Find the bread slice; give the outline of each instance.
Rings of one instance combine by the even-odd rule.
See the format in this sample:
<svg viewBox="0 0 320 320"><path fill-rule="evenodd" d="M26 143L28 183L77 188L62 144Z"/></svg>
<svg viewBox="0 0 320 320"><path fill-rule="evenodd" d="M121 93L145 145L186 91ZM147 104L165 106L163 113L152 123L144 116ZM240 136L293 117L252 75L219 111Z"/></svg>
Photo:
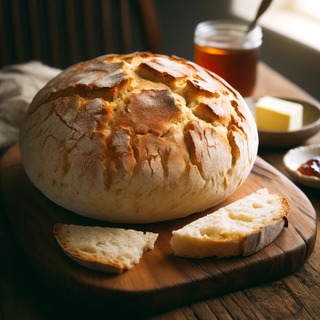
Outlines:
<svg viewBox="0 0 320 320"><path fill-rule="evenodd" d="M139 261L143 253L148 250L153 250L158 234L150 232L145 232L128 229L84 226L68 224L56 224L54 228L54 235L63 251L72 259L79 264L91 269L113 273L121 273L125 270L133 268Z"/></svg>
<svg viewBox="0 0 320 320"><path fill-rule="evenodd" d="M201 258L215 256L219 258L231 256L248 256L258 251L272 242L280 233L283 228L287 223L287 216L290 210L290 206L286 198L277 194L270 194L266 188L257 191L216 211L196 220L180 229L172 232L173 234L170 242L175 255L180 256L194 258Z"/></svg>

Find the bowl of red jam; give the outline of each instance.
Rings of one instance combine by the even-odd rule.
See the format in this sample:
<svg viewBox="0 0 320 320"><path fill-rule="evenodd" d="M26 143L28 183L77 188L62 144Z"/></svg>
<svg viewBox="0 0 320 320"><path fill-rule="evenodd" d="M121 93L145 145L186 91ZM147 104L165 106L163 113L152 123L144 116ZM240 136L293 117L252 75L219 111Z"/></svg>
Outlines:
<svg viewBox="0 0 320 320"><path fill-rule="evenodd" d="M315 145L303 146L292 149L287 152L283 158L283 163L285 167L294 179L303 184L309 187L316 188L320 188L320 143Z"/></svg>

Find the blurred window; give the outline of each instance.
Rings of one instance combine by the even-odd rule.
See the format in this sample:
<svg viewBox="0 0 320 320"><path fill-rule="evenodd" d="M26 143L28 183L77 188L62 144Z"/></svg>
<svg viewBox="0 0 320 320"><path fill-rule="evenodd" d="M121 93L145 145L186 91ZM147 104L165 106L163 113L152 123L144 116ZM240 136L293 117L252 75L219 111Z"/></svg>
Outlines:
<svg viewBox="0 0 320 320"><path fill-rule="evenodd" d="M303 14L308 17L318 19L320 22L320 1L318 0L286 0L286 5L288 9L298 13Z"/></svg>
<svg viewBox="0 0 320 320"><path fill-rule="evenodd" d="M300 42L317 50L320 51L320 0L273 0L273 1L266 13L261 17L260 24L264 27ZM233 0L232 5L232 11L235 15L247 20L253 19L261 0Z"/></svg>

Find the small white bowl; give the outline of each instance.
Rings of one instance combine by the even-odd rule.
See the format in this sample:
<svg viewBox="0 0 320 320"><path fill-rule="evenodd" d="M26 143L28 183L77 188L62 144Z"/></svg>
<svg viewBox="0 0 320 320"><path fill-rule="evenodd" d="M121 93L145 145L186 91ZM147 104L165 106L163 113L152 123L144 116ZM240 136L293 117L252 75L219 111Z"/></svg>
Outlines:
<svg viewBox="0 0 320 320"><path fill-rule="evenodd" d="M310 187L315 188L320 188L320 178L314 176L310 176L304 175L297 170L302 164L311 159L316 157L320 157L320 144L316 144L318 145L313 145L297 147L288 151L283 158L283 163L288 172L298 181L303 184Z"/></svg>

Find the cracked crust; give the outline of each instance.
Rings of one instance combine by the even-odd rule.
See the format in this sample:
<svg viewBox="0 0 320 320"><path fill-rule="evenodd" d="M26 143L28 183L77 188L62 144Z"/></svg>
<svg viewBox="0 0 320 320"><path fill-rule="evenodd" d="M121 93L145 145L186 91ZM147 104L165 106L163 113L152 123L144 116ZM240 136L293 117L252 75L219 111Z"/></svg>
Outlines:
<svg viewBox="0 0 320 320"><path fill-rule="evenodd" d="M81 215L114 222L137 223L147 223L183 217L209 208L225 199L247 178L256 158L258 142L256 126L249 109L241 96L221 78L189 61L173 56L156 55L145 52L125 55L107 55L72 66L50 81L36 96L30 106L20 134L20 147L25 169L32 182L46 195L56 203Z"/></svg>

